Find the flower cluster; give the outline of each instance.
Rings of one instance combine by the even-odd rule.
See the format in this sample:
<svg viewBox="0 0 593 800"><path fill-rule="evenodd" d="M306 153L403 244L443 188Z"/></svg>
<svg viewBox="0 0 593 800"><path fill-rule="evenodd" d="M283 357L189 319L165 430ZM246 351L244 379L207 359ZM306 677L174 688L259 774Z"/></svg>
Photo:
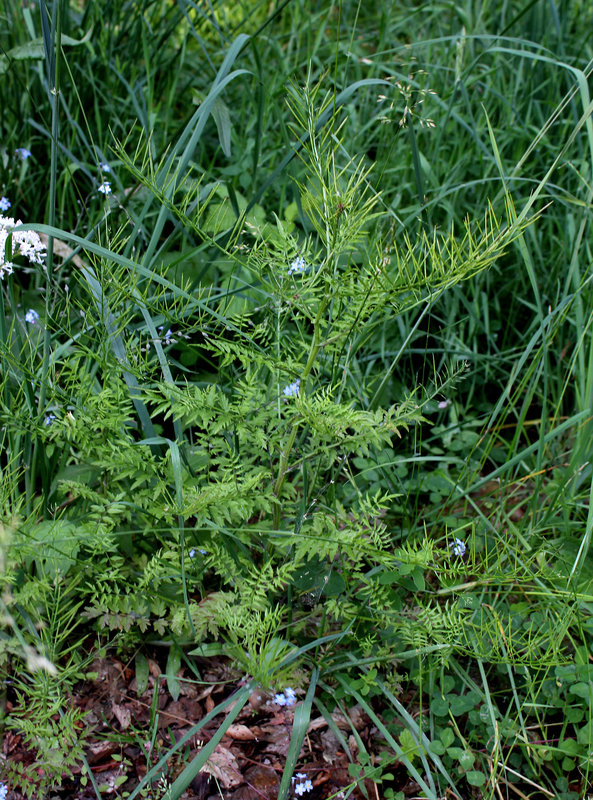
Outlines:
<svg viewBox="0 0 593 800"><path fill-rule="evenodd" d="M283 392L284 397L290 397L298 395L300 388L300 379L296 379L294 382L284 387Z"/></svg>
<svg viewBox="0 0 593 800"><path fill-rule="evenodd" d="M303 273L307 268L306 263L303 257L299 256L291 263L288 269L288 274L290 275L294 273Z"/></svg>
<svg viewBox="0 0 593 800"><path fill-rule="evenodd" d="M294 705L296 701L296 695L293 689L287 686L283 693L279 693L275 695L274 700L275 703L281 706L286 706L290 707Z"/></svg>
<svg viewBox="0 0 593 800"><path fill-rule="evenodd" d="M298 780L299 782L295 784L294 790L296 795L301 796L305 793L313 790L313 786L311 780L307 779L306 774L302 773L297 773L295 777L291 778L293 782Z"/></svg>
<svg viewBox="0 0 593 800"><path fill-rule="evenodd" d="M452 551L455 556L463 557L466 552L466 546L463 540L459 539L460 538L455 538L453 543L451 545Z"/></svg>
<svg viewBox="0 0 593 800"><path fill-rule="evenodd" d="M8 791L8 787L4 784L0 783L0 800L6 800L7 795Z"/></svg>
<svg viewBox="0 0 593 800"><path fill-rule="evenodd" d="M178 341L173 338L174 334L170 328L163 334L164 326L159 326L157 329L159 333L162 338L161 343L164 343L165 345L169 345Z"/></svg>
<svg viewBox="0 0 593 800"><path fill-rule="evenodd" d="M25 315L25 321L30 324L35 324L39 320L39 316L38 312L33 309L29 309Z"/></svg>
<svg viewBox="0 0 593 800"><path fill-rule="evenodd" d="M38 234L32 231L17 231L12 234L12 254L15 254L15 247L18 246L19 253L31 262L35 264L44 265L44 260L46 256L46 249ZM21 220L15 222L13 218L4 217L0 215L0 279L4 278L4 274L12 274L14 265L11 261L5 261L6 245L10 230L16 226L22 224Z"/></svg>

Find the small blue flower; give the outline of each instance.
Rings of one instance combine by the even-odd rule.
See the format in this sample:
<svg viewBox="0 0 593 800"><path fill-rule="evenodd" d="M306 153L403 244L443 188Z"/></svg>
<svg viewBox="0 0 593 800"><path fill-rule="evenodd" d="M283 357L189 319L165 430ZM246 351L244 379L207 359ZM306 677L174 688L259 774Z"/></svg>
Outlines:
<svg viewBox="0 0 593 800"><path fill-rule="evenodd" d="M459 539L460 538L455 538L453 543L451 545L453 555L461 557L465 556L466 550L466 546L463 540Z"/></svg>
<svg viewBox="0 0 593 800"><path fill-rule="evenodd" d="M56 418L57 418L55 414L50 413L45 416L44 421L44 425L47 426L51 425Z"/></svg>
<svg viewBox="0 0 593 800"><path fill-rule="evenodd" d="M8 791L8 787L4 784L0 783L0 800L6 800Z"/></svg>
<svg viewBox="0 0 593 800"><path fill-rule="evenodd" d="M98 191L103 194L106 195L110 194L112 190L111 191L111 186L109 181L103 181L103 183L102 184L98 186Z"/></svg>
<svg viewBox="0 0 593 800"><path fill-rule="evenodd" d="M281 706L287 706L289 707L294 705L296 701L296 695L293 689L287 686L283 693L279 693L275 695L274 700L275 703Z"/></svg>
<svg viewBox="0 0 593 800"><path fill-rule="evenodd" d="M298 395L300 388L300 379L296 379L294 382L284 387L283 392L284 397L290 397Z"/></svg>
<svg viewBox="0 0 593 800"><path fill-rule="evenodd" d="M17 155L20 159L24 161L25 160L31 156L31 151L30 151L26 148L17 148L15 151L15 155Z"/></svg>
<svg viewBox="0 0 593 800"><path fill-rule="evenodd" d="M7 211L11 206L11 202L6 197L2 196L0 199L0 211Z"/></svg>
<svg viewBox="0 0 593 800"><path fill-rule="evenodd" d="M25 320L27 323L34 324L39 320L39 316L38 312L33 309L29 309L25 315Z"/></svg>
<svg viewBox="0 0 593 800"><path fill-rule="evenodd" d="M163 337L162 340L167 346L176 341L173 337L174 334L170 328L163 334L164 325L157 328L159 335Z"/></svg>
<svg viewBox="0 0 593 800"><path fill-rule="evenodd" d="M299 256L291 263L288 269L288 274L290 275L294 273L300 273L304 272L307 268L306 262L302 256Z"/></svg>
<svg viewBox="0 0 593 800"><path fill-rule="evenodd" d="M98 165L102 172L109 173L111 172L111 168L108 163L104 162L99 162Z"/></svg>

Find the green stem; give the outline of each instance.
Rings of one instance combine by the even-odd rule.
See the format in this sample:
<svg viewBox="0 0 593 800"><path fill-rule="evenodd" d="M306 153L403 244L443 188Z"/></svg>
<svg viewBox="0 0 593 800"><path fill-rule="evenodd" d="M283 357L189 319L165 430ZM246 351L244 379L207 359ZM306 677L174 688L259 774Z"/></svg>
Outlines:
<svg viewBox="0 0 593 800"><path fill-rule="evenodd" d="M300 391L305 392L307 378L311 371L321 346L320 338L321 338L320 332L321 320L329 302L325 298L320 304L315 320L313 338L308 358L301 377L301 384ZM298 424L294 424L285 447L282 452L279 466L277 479L274 488L274 496L278 498L284 482L289 460L294 443L299 430ZM277 503L274 510L274 528L278 530L280 522L280 505Z"/></svg>
<svg viewBox="0 0 593 800"><path fill-rule="evenodd" d="M50 180L48 203L48 225L55 228L57 183L57 169L59 126L60 65L62 17L60 0L54 0L52 11L50 44L53 48L53 65L50 52L45 53L48 66L48 80L49 96L52 115L51 135ZM46 271L45 306L45 324L42 369L41 367L38 413L42 414L46 404L47 380L51 350L51 336L47 321L51 314L53 265L53 236L48 236ZM35 475L39 448L36 443L32 454L30 484L33 491L35 486ZM47 14L46 6L41 12Z"/></svg>

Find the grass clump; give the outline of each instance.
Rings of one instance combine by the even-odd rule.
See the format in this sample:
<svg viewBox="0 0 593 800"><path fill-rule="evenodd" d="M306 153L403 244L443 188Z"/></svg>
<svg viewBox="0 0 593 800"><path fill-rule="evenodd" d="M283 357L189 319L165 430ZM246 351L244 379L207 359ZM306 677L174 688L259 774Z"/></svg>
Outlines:
<svg viewBox="0 0 593 800"><path fill-rule="evenodd" d="M70 700L108 658L126 658L140 687L149 688L148 664L161 660L167 693L178 700L182 668L200 683L212 664L227 664L234 687L181 737L157 751L158 680L143 753L147 767L135 782L123 770L107 788L124 796L179 798L210 766L233 722L245 717L256 693L294 711L275 796L405 796L495 798L514 792L578 800L590 786L591 472L588 456L591 410L589 249L592 147L589 44L575 33L585 5L560 14L553 4L418 8L386 3L378 15L359 4L213 4L112 2L82 6L57 1L34 12L8 3L2 56L0 182L3 206L0 299L0 567L4 581L0 660L5 682L2 732L17 738L36 761L3 758L3 779L10 790L29 797L53 791L105 793L86 758L96 730ZM314 712L331 728L351 766L334 792L308 772L303 745ZM355 709L373 724L372 742L336 726ZM128 737L122 720L111 741Z"/></svg>

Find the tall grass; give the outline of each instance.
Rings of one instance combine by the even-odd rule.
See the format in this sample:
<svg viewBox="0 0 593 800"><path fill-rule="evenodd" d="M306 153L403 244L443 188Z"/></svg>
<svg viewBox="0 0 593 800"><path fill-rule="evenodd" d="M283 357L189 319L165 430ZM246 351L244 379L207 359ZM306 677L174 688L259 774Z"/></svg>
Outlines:
<svg viewBox="0 0 593 800"><path fill-rule="evenodd" d="M196 654L229 658L250 683L210 712L173 751L233 703L219 730L168 786L165 797L178 799L205 763L256 685L271 691L293 682L301 691L279 797L288 796L313 707L332 725L332 708L361 706L377 730L371 754L358 736L358 761L344 790L404 798L400 767L426 797L587 796L593 736L590 707L593 370L591 256L593 158L591 6L584 2L436 3L277 3L107 2L81 4L42 1L38 8L6 3L0 55L0 194L12 203L10 214L47 238L47 270L21 262L1 281L1 566L6 576L0 655L7 676L27 657L31 673L18 682L24 700L6 720L46 761L46 791L83 756L82 734L57 768L50 758L54 718L93 655L89 632L129 652L166 648L170 691L183 656L189 668ZM168 767L166 752L129 796L140 796ZM11 767L7 780L22 790L35 785ZM63 731L80 729L77 716L64 720Z"/></svg>

